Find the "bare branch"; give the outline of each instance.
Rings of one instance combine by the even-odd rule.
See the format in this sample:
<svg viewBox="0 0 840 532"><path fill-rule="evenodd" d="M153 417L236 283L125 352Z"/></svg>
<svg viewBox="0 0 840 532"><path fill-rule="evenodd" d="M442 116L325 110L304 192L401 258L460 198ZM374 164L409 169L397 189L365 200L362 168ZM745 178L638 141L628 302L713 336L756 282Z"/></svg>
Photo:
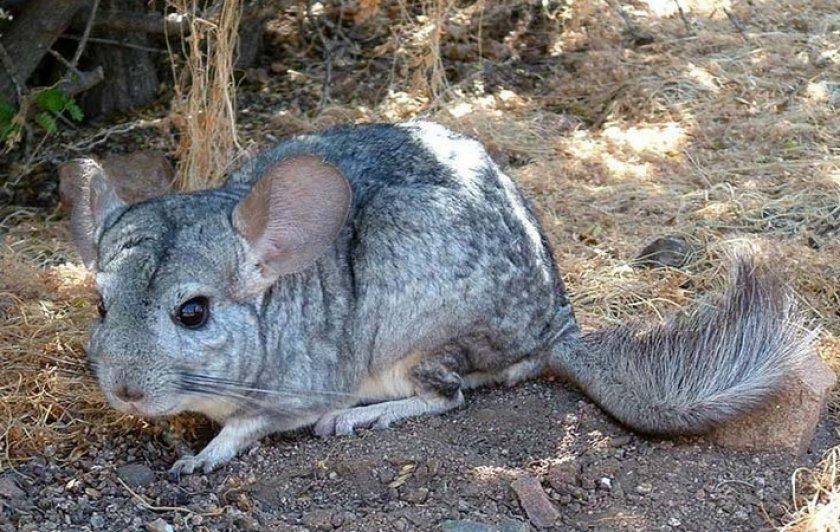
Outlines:
<svg viewBox="0 0 840 532"><path fill-rule="evenodd" d="M3 67L14 86L18 102L21 98L24 91L23 87L15 74L14 65L1 41L0 44L0 59L2 62Z"/></svg>
<svg viewBox="0 0 840 532"><path fill-rule="evenodd" d="M112 39L89 37L88 42L98 43L139 50L154 53L169 53L163 49L127 43ZM68 34L64 34L59 37L63 39L75 40L79 41L83 38L80 36Z"/></svg>
<svg viewBox="0 0 840 532"><path fill-rule="evenodd" d="M71 61L73 68L77 66L86 45L91 32L98 8L99 4L99 0L93 0L93 4L91 10L84 32Z"/></svg>
<svg viewBox="0 0 840 532"><path fill-rule="evenodd" d="M95 17L95 21L90 14L86 21L93 20L93 28L118 32L158 34L170 34L174 35L189 34L190 28L187 18L176 14L165 15L158 12L140 13L118 12L104 12ZM77 30L81 29L84 23L78 15L73 21L72 27Z"/></svg>

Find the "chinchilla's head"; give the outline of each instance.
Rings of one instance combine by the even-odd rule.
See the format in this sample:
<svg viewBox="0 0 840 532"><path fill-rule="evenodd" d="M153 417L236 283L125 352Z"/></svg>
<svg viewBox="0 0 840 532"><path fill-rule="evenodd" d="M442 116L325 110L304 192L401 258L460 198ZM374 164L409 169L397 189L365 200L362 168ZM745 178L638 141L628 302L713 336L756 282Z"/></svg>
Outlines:
<svg viewBox="0 0 840 532"><path fill-rule="evenodd" d="M64 164L60 176L71 192L71 232L85 265L94 272L99 299L99 318L92 324L87 354L106 398L117 409L151 418L193 409L212 415L236 403L261 370L266 349L260 339L267 324L260 323L259 307L266 291L284 275L303 270L331 247L347 216L351 199L348 181L333 167L312 156L295 156L270 166L249 190L238 192L222 189L186 194L170 194L128 205L119 198L112 183L99 164L89 158Z"/></svg>

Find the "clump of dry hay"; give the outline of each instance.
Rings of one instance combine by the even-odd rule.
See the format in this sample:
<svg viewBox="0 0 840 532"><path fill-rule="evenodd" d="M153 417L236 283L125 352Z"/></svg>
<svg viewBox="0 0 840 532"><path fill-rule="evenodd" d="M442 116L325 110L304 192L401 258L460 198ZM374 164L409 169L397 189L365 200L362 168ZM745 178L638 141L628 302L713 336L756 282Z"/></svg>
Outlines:
<svg viewBox="0 0 840 532"><path fill-rule="evenodd" d="M167 4L189 20L190 34L180 40L185 59L179 74L174 56L170 54L175 75L175 96L172 102L172 122L180 132L176 183L181 190L193 190L220 184L231 165L242 151L237 130L234 67L238 37L238 27L241 16L241 4L239 0L230 0L214 3L209 10L202 9L199 0L169 0Z"/></svg>
<svg viewBox="0 0 840 532"><path fill-rule="evenodd" d="M85 453L87 432L109 426L131 431L139 423L117 413L105 404L93 380L86 374L83 347L86 324L96 312L87 275L82 267L71 263L55 264L70 255L64 223L35 223L30 219L18 223L4 238L0 252L0 310L4 324L0 330L0 358L3 362L0 383L0 468L50 447L61 457L77 457Z"/></svg>
<svg viewBox="0 0 840 532"><path fill-rule="evenodd" d="M204 423L201 419L188 415L178 416L164 426L118 412L107 404L87 366L84 349L88 325L97 312L91 277L72 248L66 220L45 220L23 211L13 223L8 219L0 225L0 317L3 323L0 336L0 471L41 452L69 462L82 458L95 442L94 434L110 433L114 435L140 431L156 434L165 429L177 433L193 433Z"/></svg>
<svg viewBox="0 0 840 532"><path fill-rule="evenodd" d="M819 467L813 470L805 469L797 470L793 477L793 494L795 513L790 523L780 529L786 532L835 532L840 531L840 447L835 447L826 454Z"/></svg>

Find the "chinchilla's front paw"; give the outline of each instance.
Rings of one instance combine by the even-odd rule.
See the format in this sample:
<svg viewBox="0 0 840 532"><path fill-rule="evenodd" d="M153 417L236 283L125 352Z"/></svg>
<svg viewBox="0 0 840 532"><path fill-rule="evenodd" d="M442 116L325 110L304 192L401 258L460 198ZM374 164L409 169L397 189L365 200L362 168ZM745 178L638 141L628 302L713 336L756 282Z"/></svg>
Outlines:
<svg viewBox="0 0 840 532"><path fill-rule="evenodd" d="M221 463L207 458L201 452L197 456L191 455L185 455L175 462L168 472L170 480L175 481L180 480L181 475L189 475L197 472L210 473Z"/></svg>

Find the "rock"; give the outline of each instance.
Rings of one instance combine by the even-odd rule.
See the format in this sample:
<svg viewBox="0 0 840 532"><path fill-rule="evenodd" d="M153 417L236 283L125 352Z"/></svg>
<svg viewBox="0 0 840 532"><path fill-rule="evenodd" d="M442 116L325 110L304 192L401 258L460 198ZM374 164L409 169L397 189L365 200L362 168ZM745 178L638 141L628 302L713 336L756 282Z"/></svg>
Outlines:
<svg viewBox="0 0 840 532"><path fill-rule="evenodd" d="M427 499L429 494L429 490L425 487L421 487L416 489L408 490L402 495L402 499L407 502L415 504L420 504L424 503Z"/></svg>
<svg viewBox="0 0 840 532"><path fill-rule="evenodd" d="M813 438L828 394L837 381L836 375L814 352L791 378L789 383L779 395L754 412L718 428L711 433L709 437L712 442L721 446L742 450L788 450L797 454L802 454L807 450Z"/></svg>
<svg viewBox="0 0 840 532"><path fill-rule="evenodd" d="M329 510L316 509L305 514L302 520L303 523L306 527L317 530L333 530L332 517L333 513Z"/></svg>
<svg viewBox="0 0 840 532"><path fill-rule="evenodd" d="M174 532L174 527L163 519L160 518L156 520L146 524L146 528L147 532Z"/></svg>
<svg viewBox="0 0 840 532"><path fill-rule="evenodd" d="M22 499L26 497L26 493L20 488L11 476L6 475L1 477L0 478L0 497L7 499Z"/></svg>
<svg viewBox="0 0 840 532"><path fill-rule="evenodd" d="M90 516L90 519L88 519L88 524L89 522L92 529L96 530L102 530L105 526L105 518L99 513L94 512L94 514Z"/></svg>
<svg viewBox="0 0 840 532"><path fill-rule="evenodd" d="M506 520L498 524L490 524L467 520L447 520L442 523L441 528L442 532L528 532L533 529L526 523L513 520Z"/></svg>
<svg viewBox="0 0 840 532"><path fill-rule="evenodd" d="M638 494L642 495L646 495L650 494L653 490L653 488L652 484L646 482L638 485L635 489Z"/></svg>
<svg viewBox="0 0 840 532"><path fill-rule="evenodd" d="M557 491L561 493L569 492L569 488L577 485L581 468L579 464L575 459L571 461L563 462L551 466L547 476L549 484Z"/></svg>
<svg viewBox="0 0 840 532"><path fill-rule="evenodd" d="M118 477L131 487L144 487L149 485L155 481L155 476L153 471L148 466L137 463L127 464L117 468L117 473Z"/></svg>
<svg viewBox="0 0 840 532"><path fill-rule="evenodd" d="M234 525L236 530L245 531L258 531L262 529L258 521L252 517L247 515L243 515L235 518Z"/></svg>
<svg viewBox="0 0 840 532"><path fill-rule="evenodd" d="M664 267L679 268L688 263L693 253L693 249L685 238L680 236L671 235L664 237L658 238L646 246L635 259L635 264L640 267L653 268Z"/></svg>
<svg viewBox="0 0 840 532"><path fill-rule="evenodd" d="M559 517L559 513L553 505L543 489L538 479L534 477L527 476L511 482L511 486L519 499L521 505L525 511L533 525L539 528L547 528L553 526Z"/></svg>

